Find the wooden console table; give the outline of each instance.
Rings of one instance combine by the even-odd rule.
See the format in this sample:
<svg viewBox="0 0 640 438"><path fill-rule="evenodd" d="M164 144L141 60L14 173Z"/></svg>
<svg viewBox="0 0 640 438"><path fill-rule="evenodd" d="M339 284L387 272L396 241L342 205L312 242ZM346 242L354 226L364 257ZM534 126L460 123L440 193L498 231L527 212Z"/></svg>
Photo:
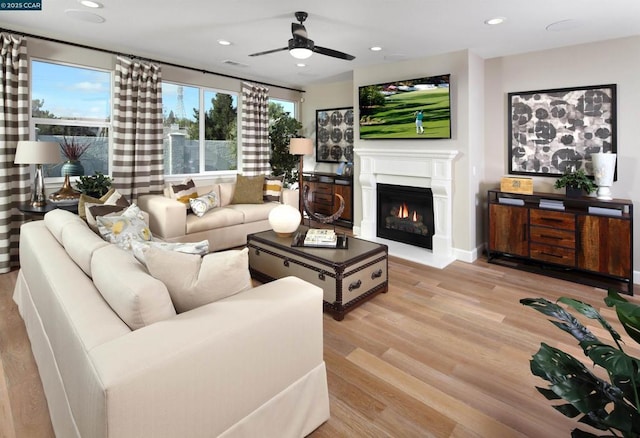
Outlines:
<svg viewBox="0 0 640 438"><path fill-rule="evenodd" d="M319 213L325 215L332 215L338 208L338 198L334 195L339 194L344 198L345 203L345 207L340 217L335 223L348 228L353 228L353 177L327 173L313 172L315 173L303 173L303 183L309 186L309 204L314 213Z"/></svg>
<svg viewBox="0 0 640 438"><path fill-rule="evenodd" d="M568 280L605 288L612 288L633 295L633 203L629 200L617 199L606 201L591 197L570 198L562 195L546 193L535 193L528 195L509 193L496 190L488 190L489 228L488 253L489 262L502 264Z"/></svg>

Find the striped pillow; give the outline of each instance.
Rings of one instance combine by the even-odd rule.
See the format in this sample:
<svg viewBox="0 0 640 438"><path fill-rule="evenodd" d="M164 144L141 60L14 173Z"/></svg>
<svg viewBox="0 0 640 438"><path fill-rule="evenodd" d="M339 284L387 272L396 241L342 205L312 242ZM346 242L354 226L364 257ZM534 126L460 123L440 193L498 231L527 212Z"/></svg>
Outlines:
<svg viewBox="0 0 640 438"><path fill-rule="evenodd" d="M265 176L263 188L263 198L264 202L280 202L283 185L283 176Z"/></svg>
<svg viewBox="0 0 640 438"><path fill-rule="evenodd" d="M172 199L175 199L187 205L189 204L189 199L196 198L198 197L197 189L193 180L190 178L179 184L175 184L170 186L170 194Z"/></svg>

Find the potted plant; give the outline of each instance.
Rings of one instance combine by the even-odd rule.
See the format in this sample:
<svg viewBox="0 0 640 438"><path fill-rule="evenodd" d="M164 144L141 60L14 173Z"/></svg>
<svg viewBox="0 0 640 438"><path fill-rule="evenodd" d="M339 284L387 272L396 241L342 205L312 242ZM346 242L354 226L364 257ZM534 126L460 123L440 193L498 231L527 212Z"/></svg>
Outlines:
<svg viewBox="0 0 640 438"><path fill-rule="evenodd" d="M273 175L277 176L284 175L283 183L288 187L292 184L298 182L298 171L297 173L298 160L303 158L289 153L289 147L290 139L294 137L298 137L297 132L303 125L294 118L290 117L288 113L283 113L269 126L269 138L271 146L271 157L269 161L271 166Z"/></svg>
<svg viewBox="0 0 640 438"><path fill-rule="evenodd" d="M76 184L77 189L91 197L98 198L107 193L111 187L112 181L110 177L96 171L94 175L88 176L79 176L78 180Z"/></svg>
<svg viewBox="0 0 640 438"><path fill-rule="evenodd" d="M530 362L531 373L549 382L549 388L537 388L539 392L549 400L564 400L566 404L554 405L555 409L571 419L580 416L579 422L607 432L606 437L640 437L640 360L623 351L620 334L590 305L573 299L562 297L558 301L567 305L586 317L598 321L610 335L616 345L610 345L599 339L564 308L543 298L527 298L519 301L553 319L549 321L571 335L577 340L584 353L596 366L606 372L594 374L581 361L559 349L543 343ZM604 303L609 307L614 307L621 325L634 342L640 343L640 306L629 302L610 289ZM572 437L594 437L599 436L577 428L572 431Z"/></svg>
<svg viewBox="0 0 640 438"><path fill-rule="evenodd" d="M68 175L73 176L84 175L84 168L80 161L81 157L91 145L91 143L81 143L76 137L72 137L69 139L65 136L63 136L63 141L60 146L62 153L67 160L62 166L61 171L62 176Z"/></svg>
<svg viewBox="0 0 640 438"><path fill-rule="evenodd" d="M586 174L583 169L576 170L572 168L563 174L563 176L556 180L554 187L558 189L565 188L567 196L572 197L581 196L584 191L589 194L597 190L597 186L593 180L588 176Z"/></svg>

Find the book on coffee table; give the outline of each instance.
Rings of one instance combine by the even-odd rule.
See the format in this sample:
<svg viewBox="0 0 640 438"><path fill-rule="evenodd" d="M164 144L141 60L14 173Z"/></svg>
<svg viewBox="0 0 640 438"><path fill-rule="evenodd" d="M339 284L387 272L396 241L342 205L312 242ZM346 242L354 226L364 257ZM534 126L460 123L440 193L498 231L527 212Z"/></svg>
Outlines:
<svg viewBox="0 0 640 438"><path fill-rule="evenodd" d="M348 249L348 240L347 235L335 233L335 241L320 241L313 239L307 240L307 235L308 231L298 231L294 236L292 240L291 246L294 247L325 248L334 249Z"/></svg>

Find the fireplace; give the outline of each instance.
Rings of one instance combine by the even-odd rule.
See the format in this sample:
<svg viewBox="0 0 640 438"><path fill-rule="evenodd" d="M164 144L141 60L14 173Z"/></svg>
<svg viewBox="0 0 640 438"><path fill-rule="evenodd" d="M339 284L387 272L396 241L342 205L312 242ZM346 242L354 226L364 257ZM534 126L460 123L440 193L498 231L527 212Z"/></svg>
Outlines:
<svg viewBox="0 0 640 438"><path fill-rule="evenodd" d="M362 238L386 244L391 255L442 269L456 259L454 252L452 237L453 219L453 163L459 152L452 150L435 150L427 147L405 148L396 147L392 148L364 147L361 142L353 151L359 159L359 174L358 178L361 188L361 217L360 226L354 225L354 233ZM377 232L377 186L381 184L389 184L430 189L433 196L433 208L432 249L378 237Z"/></svg>
<svg viewBox="0 0 640 438"><path fill-rule="evenodd" d="M377 219L376 224L377 236L383 238L425 248L432 249L432 239L434 231L433 198L431 189L388 184L377 184Z"/></svg>

